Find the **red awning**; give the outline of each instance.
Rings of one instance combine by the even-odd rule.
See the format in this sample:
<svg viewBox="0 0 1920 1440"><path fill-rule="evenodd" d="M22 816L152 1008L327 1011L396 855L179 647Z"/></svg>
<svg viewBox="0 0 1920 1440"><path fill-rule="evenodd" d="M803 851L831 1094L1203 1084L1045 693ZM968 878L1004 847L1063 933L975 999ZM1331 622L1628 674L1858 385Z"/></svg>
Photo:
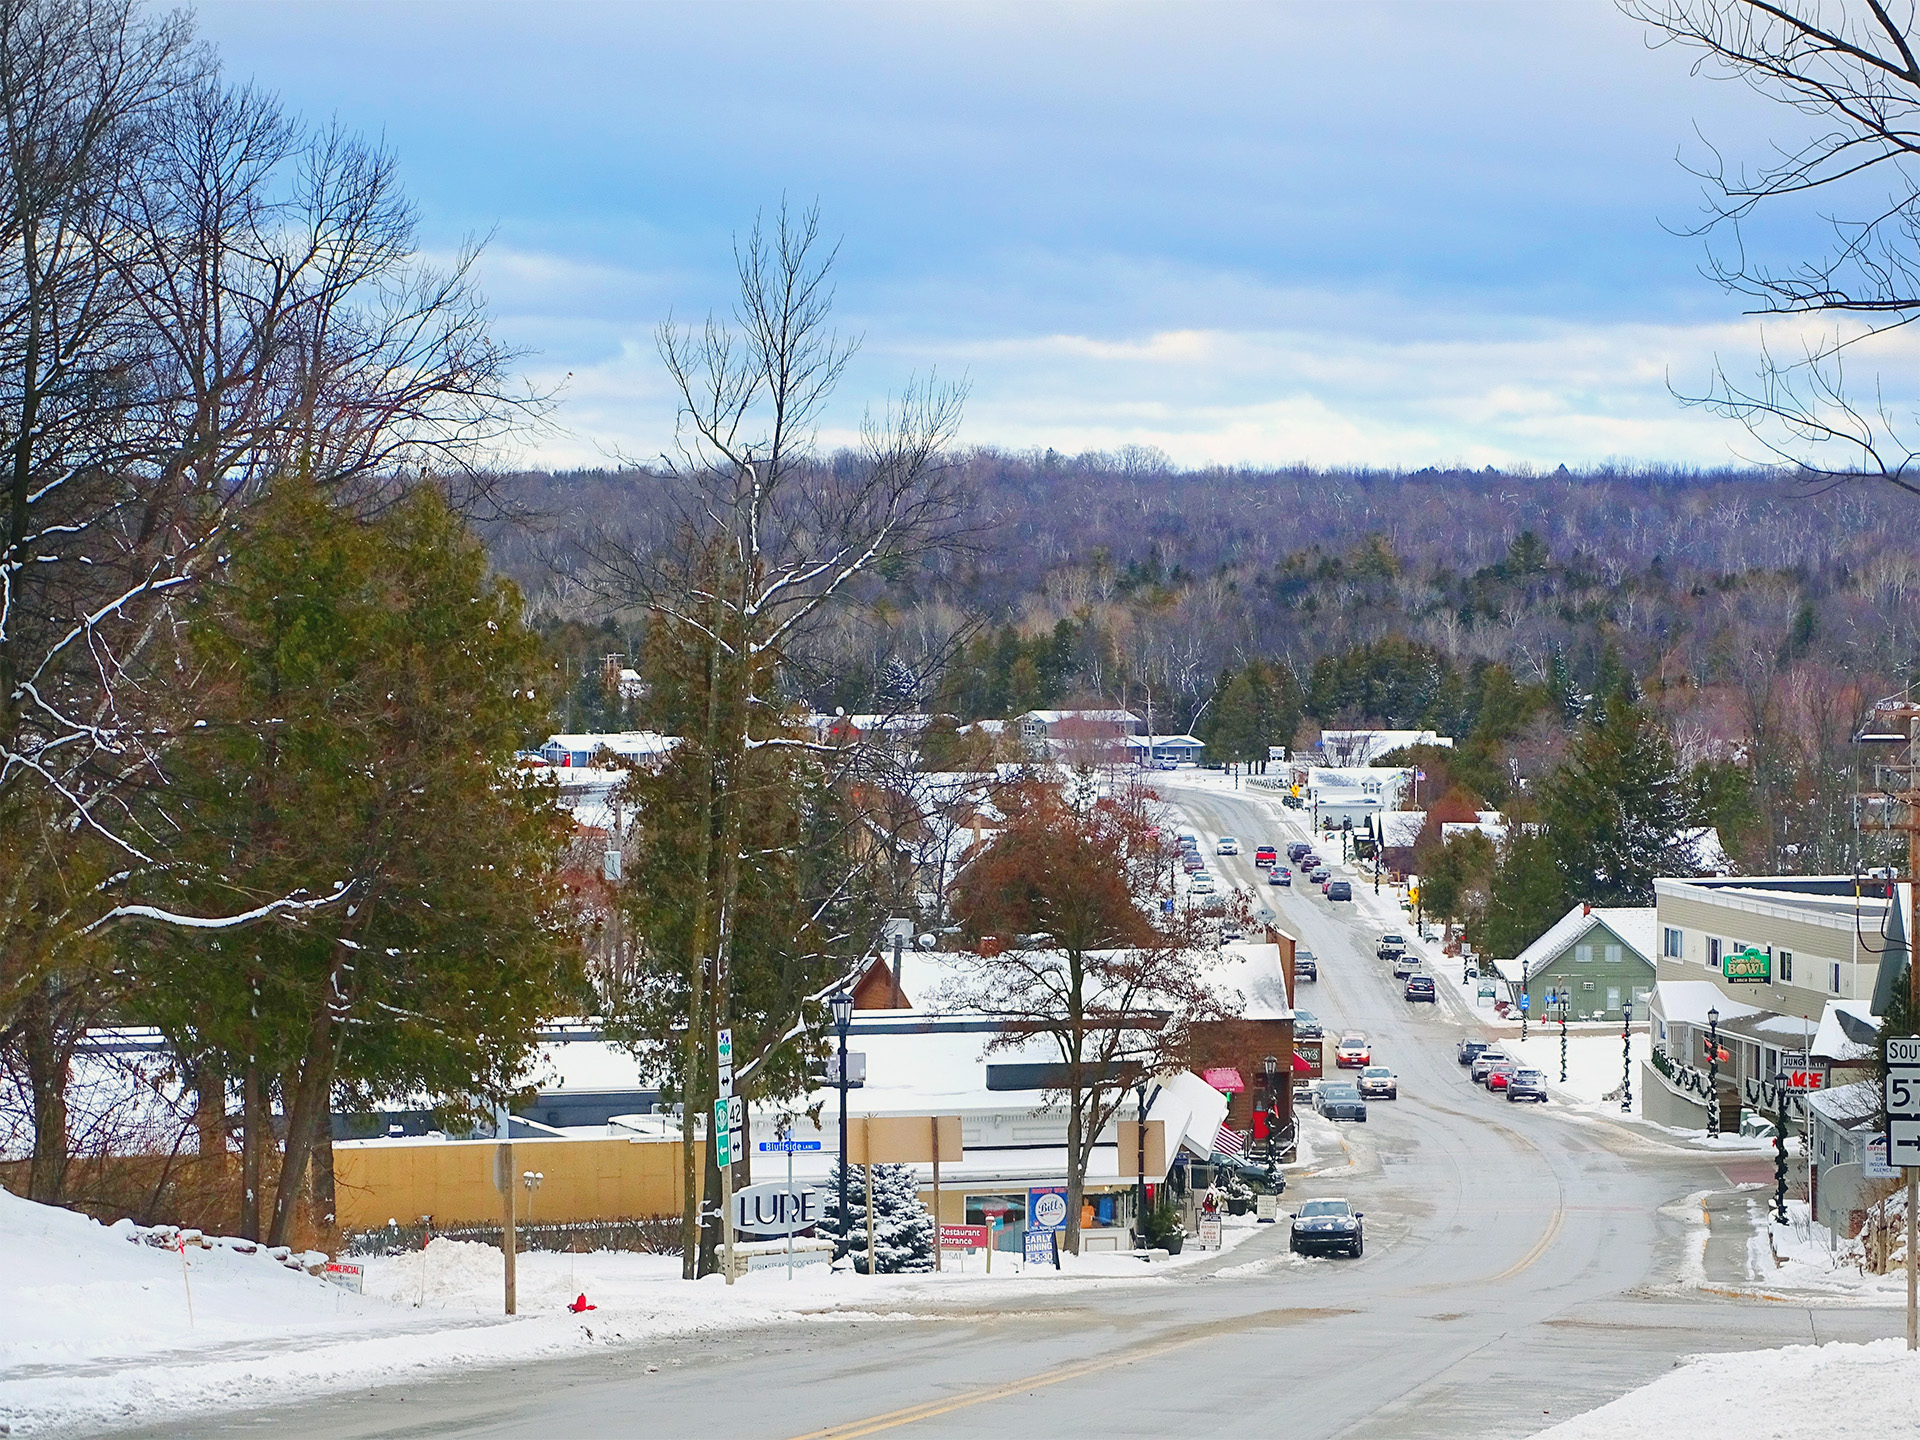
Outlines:
<svg viewBox="0 0 1920 1440"><path fill-rule="evenodd" d="M1211 1087L1224 1093L1243 1093L1247 1088L1241 1075L1235 1067L1217 1067L1203 1071L1202 1078Z"/></svg>
<svg viewBox="0 0 1920 1440"><path fill-rule="evenodd" d="M1311 1074L1313 1066L1295 1051L1292 1058L1292 1071L1296 1074Z"/></svg>

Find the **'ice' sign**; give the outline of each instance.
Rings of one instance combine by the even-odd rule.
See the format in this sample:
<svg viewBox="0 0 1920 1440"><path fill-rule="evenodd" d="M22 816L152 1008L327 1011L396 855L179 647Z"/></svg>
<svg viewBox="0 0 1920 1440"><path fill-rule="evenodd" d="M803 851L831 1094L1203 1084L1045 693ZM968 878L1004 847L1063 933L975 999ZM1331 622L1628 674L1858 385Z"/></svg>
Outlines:
<svg viewBox="0 0 1920 1440"><path fill-rule="evenodd" d="M777 1183L765 1183L743 1189L732 1195L734 1229L765 1235L788 1235L821 1223L824 1218L824 1194L820 1189Z"/></svg>

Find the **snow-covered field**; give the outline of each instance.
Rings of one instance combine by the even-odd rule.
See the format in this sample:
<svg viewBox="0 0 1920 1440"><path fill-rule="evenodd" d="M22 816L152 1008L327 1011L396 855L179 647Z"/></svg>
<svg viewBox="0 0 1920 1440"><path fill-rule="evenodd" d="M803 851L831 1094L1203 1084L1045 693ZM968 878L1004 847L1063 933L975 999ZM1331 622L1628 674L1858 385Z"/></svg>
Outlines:
<svg viewBox="0 0 1920 1440"><path fill-rule="evenodd" d="M128 1223L106 1228L69 1210L32 1204L0 1190L0 1425L11 1435L73 1434L471 1365L495 1364L711 1330L853 1318L912 1318L940 1312L942 1305L1021 1300L1056 1288L1167 1283L1171 1271L1219 1257L1192 1246L1181 1256L1149 1265L1130 1255L1063 1256L1063 1267L1025 1270L1017 1255L996 1256L991 1276L978 1254L938 1275L858 1276L814 1266L756 1271L729 1287L718 1276L692 1285L680 1280L678 1259L625 1253L522 1254L517 1264L518 1316L502 1315L503 1263L498 1248L442 1238L421 1252L366 1261L365 1294L355 1294L279 1262L263 1250L248 1255L224 1243L175 1251L141 1243ZM1258 1232L1251 1217L1226 1217L1222 1242L1228 1251ZM575 1315L565 1307L582 1292L594 1309Z"/></svg>
<svg viewBox="0 0 1920 1440"><path fill-rule="evenodd" d="M1609 1404L1541 1432L1538 1440L1666 1440L1676 1436L1738 1435L1743 1440L1882 1440L1915 1434L1920 1425L1920 1355L1906 1352L1903 1341L1888 1340L1862 1344L1837 1343L1699 1357L1672 1373Z"/></svg>

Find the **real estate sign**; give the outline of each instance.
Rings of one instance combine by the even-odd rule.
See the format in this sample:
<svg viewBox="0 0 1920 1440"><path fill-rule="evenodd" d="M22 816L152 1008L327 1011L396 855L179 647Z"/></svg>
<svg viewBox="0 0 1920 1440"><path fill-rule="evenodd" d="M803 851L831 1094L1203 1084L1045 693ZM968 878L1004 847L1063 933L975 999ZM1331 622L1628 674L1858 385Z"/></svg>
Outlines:
<svg viewBox="0 0 1920 1440"><path fill-rule="evenodd" d="M1752 947L1722 957L1722 977L1730 982L1753 983L1769 983L1771 979L1771 958L1768 952Z"/></svg>

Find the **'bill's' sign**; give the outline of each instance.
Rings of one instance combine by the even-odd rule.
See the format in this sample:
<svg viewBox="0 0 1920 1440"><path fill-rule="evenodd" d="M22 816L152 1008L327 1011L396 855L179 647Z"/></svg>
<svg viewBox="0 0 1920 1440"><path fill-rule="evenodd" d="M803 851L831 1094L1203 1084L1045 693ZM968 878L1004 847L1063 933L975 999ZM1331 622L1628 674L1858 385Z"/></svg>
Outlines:
<svg viewBox="0 0 1920 1440"><path fill-rule="evenodd" d="M766 1183L752 1186L735 1193L732 1198L734 1228L738 1230L768 1235L787 1235L815 1226L824 1220L824 1193L819 1189L797 1186L790 1188L785 1183Z"/></svg>

